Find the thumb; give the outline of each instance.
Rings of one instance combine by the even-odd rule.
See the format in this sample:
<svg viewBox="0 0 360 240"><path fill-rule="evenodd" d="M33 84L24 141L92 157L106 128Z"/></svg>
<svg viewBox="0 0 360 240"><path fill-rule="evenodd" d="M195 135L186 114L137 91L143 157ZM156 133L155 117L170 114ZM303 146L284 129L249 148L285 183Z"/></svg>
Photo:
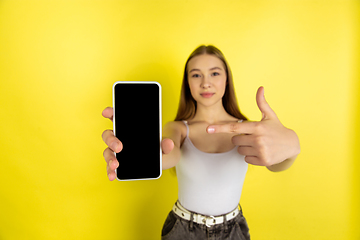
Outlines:
<svg viewBox="0 0 360 240"><path fill-rule="evenodd" d="M167 154L171 152L172 151L174 147L174 143L173 140L169 139L170 138L166 138L162 140L161 145L163 154Z"/></svg>
<svg viewBox="0 0 360 240"><path fill-rule="evenodd" d="M259 109L262 113L262 120L272 119L277 118L277 117L275 113L269 105L266 100L264 94L264 87L260 86L257 91L256 98L257 104Z"/></svg>

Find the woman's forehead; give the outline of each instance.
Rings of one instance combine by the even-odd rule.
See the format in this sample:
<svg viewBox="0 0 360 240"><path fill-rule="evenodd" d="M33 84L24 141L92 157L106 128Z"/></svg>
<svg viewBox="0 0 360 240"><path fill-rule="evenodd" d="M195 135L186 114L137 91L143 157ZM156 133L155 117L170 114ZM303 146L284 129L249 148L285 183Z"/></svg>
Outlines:
<svg viewBox="0 0 360 240"><path fill-rule="evenodd" d="M192 69L207 70L215 68L219 68L224 70L224 63L219 58L214 55L204 54L193 57L188 63L188 71L191 71Z"/></svg>

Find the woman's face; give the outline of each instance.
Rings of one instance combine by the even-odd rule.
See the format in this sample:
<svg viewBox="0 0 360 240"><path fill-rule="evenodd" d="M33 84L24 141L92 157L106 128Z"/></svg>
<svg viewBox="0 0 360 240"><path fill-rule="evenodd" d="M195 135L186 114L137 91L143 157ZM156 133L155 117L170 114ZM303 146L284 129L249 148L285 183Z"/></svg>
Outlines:
<svg viewBox="0 0 360 240"><path fill-rule="evenodd" d="M220 59L213 55L206 54L202 54L192 58L188 63L187 71L188 77L188 81L191 93L198 105L201 104L205 106L210 106L216 104L222 104L222 98L224 95L227 82L227 77L224 65Z"/></svg>

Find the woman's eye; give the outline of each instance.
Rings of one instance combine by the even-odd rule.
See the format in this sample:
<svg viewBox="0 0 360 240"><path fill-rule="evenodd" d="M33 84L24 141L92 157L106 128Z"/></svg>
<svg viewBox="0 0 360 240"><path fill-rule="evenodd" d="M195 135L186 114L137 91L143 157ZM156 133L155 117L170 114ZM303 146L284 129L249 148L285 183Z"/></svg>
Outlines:
<svg viewBox="0 0 360 240"><path fill-rule="evenodd" d="M214 72L210 75L215 76L221 75L217 72Z"/></svg>
<svg viewBox="0 0 360 240"><path fill-rule="evenodd" d="M193 74L192 76L193 78L197 78L201 76L198 74Z"/></svg>

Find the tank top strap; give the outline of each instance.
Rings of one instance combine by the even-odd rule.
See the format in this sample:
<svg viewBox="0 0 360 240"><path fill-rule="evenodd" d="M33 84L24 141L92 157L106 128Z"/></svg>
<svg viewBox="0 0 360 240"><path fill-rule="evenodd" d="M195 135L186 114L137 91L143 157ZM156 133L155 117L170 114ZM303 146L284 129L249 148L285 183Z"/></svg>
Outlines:
<svg viewBox="0 0 360 240"><path fill-rule="evenodd" d="M186 120L182 120L186 127L187 128L187 132L186 137L190 136L189 135L189 129L188 122Z"/></svg>

